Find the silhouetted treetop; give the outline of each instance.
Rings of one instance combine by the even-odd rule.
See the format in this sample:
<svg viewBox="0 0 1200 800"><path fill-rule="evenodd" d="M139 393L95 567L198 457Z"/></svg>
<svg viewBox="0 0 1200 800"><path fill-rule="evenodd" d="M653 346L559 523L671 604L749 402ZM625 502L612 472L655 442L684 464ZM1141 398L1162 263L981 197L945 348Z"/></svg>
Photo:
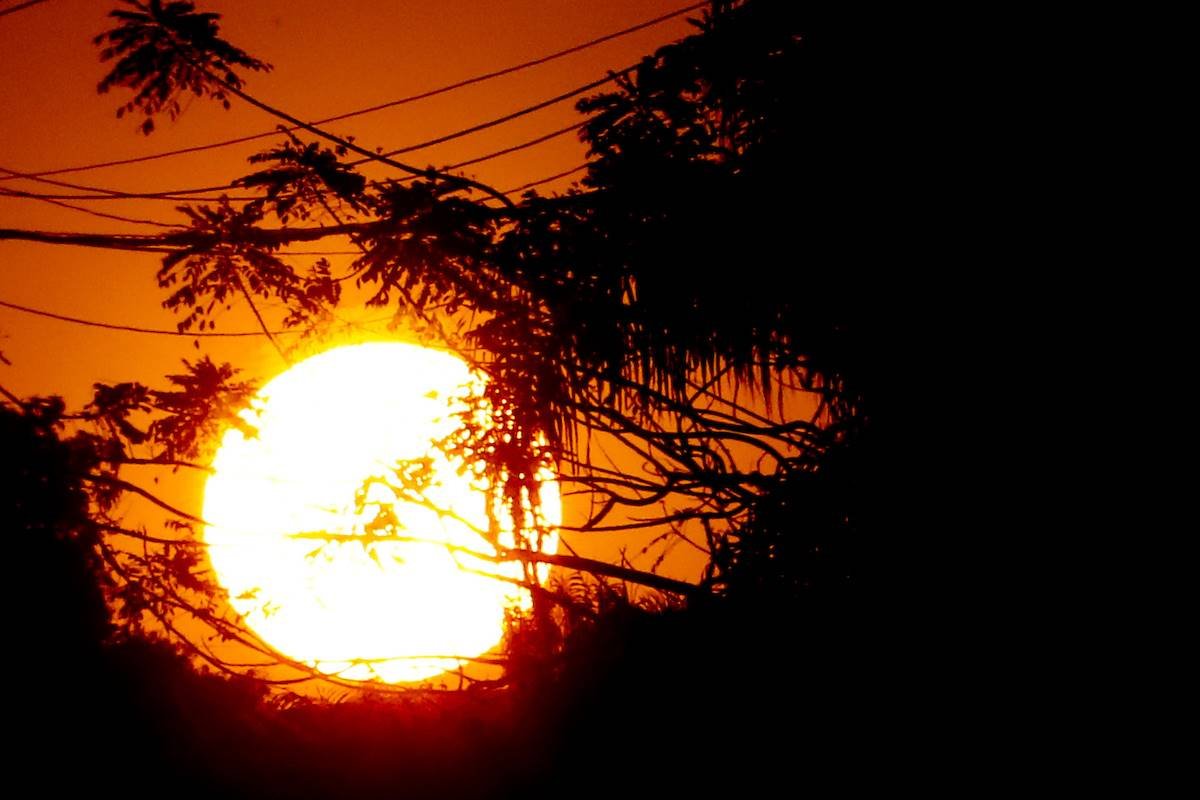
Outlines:
<svg viewBox="0 0 1200 800"><path fill-rule="evenodd" d="M180 96L186 92L220 101L225 108L231 107L227 89L239 89L244 83L235 70L241 68L257 71L270 70L270 66L218 37L220 14L196 12L194 3L187 0L147 0L121 0L135 10L113 10L109 15L120 24L111 30L95 37L94 43L103 46L100 52L101 62L117 61L97 87L103 94L114 87L128 88L135 93L133 98L118 108L117 116L140 109L146 115L141 131L148 134L154 130L154 116L165 112L172 120L180 114Z"/></svg>
<svg viewBox="0 0 1200 800"><path fill-rule="evenodd" d="M861 297L879 266L851 258L846 243L870 235L844 201L860 189L845 179L857 145L839 138L851 82L831 55L829 32L796 3L718 1L695 23L698 32L647 57L608 91L580 101L582 139L592 157L580 185L551 197L528 191L518 203L461 174L400 165L251 97L236 71L268 67L220 38L216 14L197 12L192 3L151 1L112 13L117 27L97 38L102 60L116 62L99 89L124 88L134 94L119 112L143 111L148 133L157 114L178 115L182 95L245 100L287 122L278 142L250 159L251 172L228 183L253 196L183 206L187 227L151 236L0 231L0 237L164 251L157 280L180 331L214 331L227 310L244 303L269 337L277 323L317 331L355 286L369 307L387 309L425 341L453 350L487 378L482 396L469 401L463 428L435 446L486 480L494 517L507 513L513 542L501 544L497 518L479 536L482 559L523 561L535 611L514 624L509 651L526 680L540 669L552 674L567 643L612 611L737 600L762 611L840 595L856 586L865 531L863 454L869 445L871 364L862 354L874 330ZM78 466L120 625L168 630L190 654L220 668L229 667L172 625L181 614L209 636L235 642L310 679L314 670L269 651L233 617L204 569L197 514L165 503L120 471L133 463L204 469L205 452L225 427L247 428L235 412L254 392L232 367L203 357L156 389L139 383L97 384L94 400L75 415L41 400L24 412L82 426L75 439L92 460ZM633 531L658 558L607 564L575 553L539 554L547 523L539 508L541 478L549 469L587 512L561 526L565 541ZM348 238L357 253L337 270L324 258L302 269L282 250L287 243ZM163 530L131 529L114 516L119 498L136 493L170 517ZM707 566L694 586L655 572L676 545L700 552ZM390 487L399 503L419 495L422 463L396 464ZM575 570L549 588L537 583L538 563ZM382 503L371 536L403 535ZM107 534L145 546L115 546Z"/></svg>

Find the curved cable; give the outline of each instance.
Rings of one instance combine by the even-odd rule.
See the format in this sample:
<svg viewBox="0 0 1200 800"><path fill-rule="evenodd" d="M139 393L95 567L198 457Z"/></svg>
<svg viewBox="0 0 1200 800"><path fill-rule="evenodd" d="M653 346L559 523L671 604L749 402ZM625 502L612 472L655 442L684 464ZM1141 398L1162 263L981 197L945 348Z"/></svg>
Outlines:
<svg viewBox="0 0 1200 800"><path fill-rule="evenodd" d="M52 197L15 190L11 190L0 187L0 196L14 197L21 199L33 199L74 211L98 217L134 224L171 228L184 228L188 226L177 223L170 223L106 213L71 204Z"/></svg>
<svg viewBox="0 0 1200 800"><path fill-rule="evenodd" d="M12 178L19 178L101 194L72 194L21 192L22 196L55 200L95 201L116 200L154 200L174 202L221 201L221 196L196 197L187 195L238 188L232 184L191 189L181 189L149 193L128 192L101 187L47 179L33 173L25 173L0 165L0 171ZM418 145L407 146L396 152L409 152L490 128L553 104L612 80L616 72L609 77L527 108ZM448 165L444 169L455 169L487 161L540 144L581 128L586 123L573 123L567 126L518 144L461 162ZM245 201L259 199L255 196L235 196L223 198L232 201ZM348 165L359 165L365 161L354 161ZM10 192L18 190L2 190Z"/></svg>
<svg viewBox="0 0 1200 800"><path fill-rule="evenodd" d="M1 300L0 306L9 309L31 315L82 326L133 333L191 338L236 338L263 337L268 334L262 330L234 332L181 332L177 330L150 328L109 323L64 315ZM348 326L373 324L390 321L389 317L353 323L343 323ZM269 331L273 335L303 333L300 329L284 329Z"/></svg>
<svg viewBox="0 0 1200 800"><path fill-rule="evenodd" d="M707 6L708 2L698 2L641 23L547 55L430 90L361 109L314 121L312 125L322 125L355 117L433 97L547 63L633 33ZM211 143L135 157L27 173L24 177L40 177L86 171L151 161L175 156L221 148L269 137L278 134L278 129ZM0 182L13 179L1 175ZM296 126L288 130L300 130L302 126Z"/></svg>
<svg viewBox="0 0 1200 800"><path fill-rule="evenodd" d="M1 307L32 315L83 326L134 333L173 336L189 338L229 338L262 337L266 335L262 330L239 332L181 332L176 330L147 328L102 322L64 315L0 300ZM301 332L294 329L271 332L276 334Z"/></svg>
<svg viewBox="0 0 1200 800"><path fill-rule="evenodd" d="M28 1L4 9L0 9L0 17L3 17L45 2L48 0L26 0Z"/></svg>

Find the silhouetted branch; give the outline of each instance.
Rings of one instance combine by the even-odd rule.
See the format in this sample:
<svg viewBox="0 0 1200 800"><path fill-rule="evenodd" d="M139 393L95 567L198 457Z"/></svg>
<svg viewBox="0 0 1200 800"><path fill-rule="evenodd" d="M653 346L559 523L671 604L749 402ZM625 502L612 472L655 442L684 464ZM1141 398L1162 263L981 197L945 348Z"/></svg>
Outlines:
<svg viewBox="0 0 1200 800"><path fill-rule="evenodd" d="M16 395L0 384L0 393L7 399L15 405L19 410L24 411L25 407L25 403Z"/></svg>
<svg viewBox="0 0 1200 800"><path fill-rule="evenodd" d="M173 467L181 467L215 474L215 469L209 465L186 461L169 459L160 457L150 458L137 458L123 456L104 460L107 462L124 465L131 465Z"/></svg>
<svg viewBox="0 0 1200 800"><path fill-rule="evenodd" d="M202 519L167 503L139 486L110 475L98 474L88 474L80 476L83 480L118 488L124 491L128 491L138 495L176 516L203 525L209 524Z"/></svg>
<svg viewBox="0 0 1200 800"><path fill-rule="evenodd" d="M271 331L250 294L246 289L244 282L239 275L234 274L234 280L237 287L249 306L260 328L282 360L290 366L292 362Z"/></svg>
<svg viewBox="0 0 1200 800"><path fill-rule="evenodd" d="M183 539L169 539L151 536L143 531L134 530L118 525L106 523L98 523L97 528L103 531L136 539L148 543L179 547L195 547L200 548L205 547L204 543L199 541Z"/></svg>
<svg viewBox="0 0 1200 800"><path fill-rule="evenodd" d="M342 534L321 531L287 534L290 539L307 539L332 542L356 542L364 545L387 542L401 542L439 545L448 551L495 563L518 561L529 563L539 563L577 570L639 584L652 588L679 594L690 595L700 590L699 586L659 575L580 556L547 553L533 550L506 548L497 548L497 553L493 555L462 546L424 537L415 537L398 534L384 534L362 533Z"/></svg>

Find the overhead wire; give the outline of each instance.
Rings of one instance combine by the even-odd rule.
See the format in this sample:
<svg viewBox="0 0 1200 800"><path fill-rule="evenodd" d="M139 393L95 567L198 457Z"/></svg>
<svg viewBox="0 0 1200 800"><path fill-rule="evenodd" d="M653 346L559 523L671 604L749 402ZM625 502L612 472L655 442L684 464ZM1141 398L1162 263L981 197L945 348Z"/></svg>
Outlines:
<svg viewBox="0 0 1200 800"><path fill-rule="evenodd" d="M236 188L234 184L148 193L130 192L48 179L45 175L77 170L59 170L37 173L27 173L0 166L0 181L21 178L100 194L64 194L38 193L0 188L0 195L40 200L71 210L103 218L135 224L171 228L184 228L181 224L105 213L70 204L66 200L163 200L173 202L219 201L227 200L244 201L261 199L257 196L239 197L220 196L206 197L187 196ZM558 95L493 119L434 138L383 153L387 157L417 151L498 126L571 98L612 81L636 69L635 64ZM498 72L504 74L560 57L649 26L705 5L699 3L578 46ZM445 167L455 169L480 163L532 147L583 127L584 123L574 123L521 143ZM563 172L523 184L508 191L519 192L554 181L585 169L586 163ZM332 119L343 119L390 105L348 113ZM462 86L451 85L421 96L432 96ZM357 166L368 160L347 162L349 166ZM402 101L410 102L421 97L413 96ZM281 126L270 135L287 130ZM337 251L330 252L317 254L342 254ZM399 180L414 180L414 175ZM290 255L311 254L300 251ZM484 76L471 82L488 79Z"/></svg>
<svg viewBox="0 0 1200 800"><path fill-rule="evenodd" d="M183 228L188 226L177 223L169 223L160 221L129 217L98 211L69 203L53 198L15 190L10 190L0 187L0 196L4 196L33 199L74 211L84 213L92 216L134 224L171 228Z"/></svg>
<svg viewBox="0 0 1200 800"><path fill-rule="evenodd" d="M233 201L247 201L261 198L256 196L196 197L189 194L237 188L233 184L195 189L184 189L150 193L127 192L101 187L42 179L35 175L19 172L0 164L0 171L9 175L84 191L99 192L104 194L73 194L45 193L22 191L21 196L40 199L86 201L129 200L155 200L175 202L212 201L228 200ZM583 127L584 123L573 123L567 126L514 145L457 163L446 165L444 169L455 169L481 163L532 147ZM0 192L10 194L19 191L0 188ZM400 180L412 180L412 176Z"/></svg>
<svg viewBox="0 0 1200 800"><path fill-rule="evenodd" d="M175 330L125 325L105 322L66 315L14 303L0 299L0 307L35 316L88 327L132 333L190 338L243 338L300 333L297 329L243 331L235 332L187 332ZM514 193L552 182L587 169L590 164L586 162L570 169L506 190L506 193ZM324 250L320 251L301 251L279 252L282 256L341 255L361 255L359 251ZM52 201L59 205L63 205L78 211L126 221L154 224L163 224L144 220L134 220ZM580 127L574 125L556 133L561 133ZM0 194L14 194L9 190L0 189ZM387 319L368 321L362 324L370 324Z"/></svg>
<svg viewBox="0 0 1200 800"><path fill-rule="evenodd" d="M519 144L464 161L448 165L444 169L457 169L495 159L554 139L573 131L580 130L585 123L577 122L549 133L537 137Z"/></svg>
<svg viewBox="0 0 1200 800"><path fill-rule="evenodd" d="M148 328L109 323L64 315L44 310L0 300L0 307L6 308L32 315L84 326L98 328L144 334L165 335L189 338L195 337L206 338L229 338L262 337L266 335L263 330L240 332L181 332L176 330ZM283 330L271 332L275 334L290 333L298 333L298 330Z"/></svg>
<svg viewBox="0 0 1200 800"><path fill-rule="evenodd" d="M92 320L60 314L14 303L0 299L0 306L9 309L31 315L82 326L140 334L171 336L187 338L238 338L263 337L268 334L262 330L229 332L208 331L204 332L182 332L177 330L131 326ZM343 322L345 326L368 325L380 322L391 321L389 317L355 323ZM271 330L270 335L292 334L303 333L300 329Z"/></svg>
<svg viewBox="0 0 1200 800"><path fill-rule="evenodd" d="M522 191L543 185L585 170L590 166L590 162L586 162L568 170L549 176L509 189L505 190L506 195Z"/></svg>
<svg viewBox="0 0 1200 800"><path fill-rule="evenodd" d="M0 164L0 172L6 173L7 177L0 175L0 181L15 179L23 179L56 186L97 193L89 195L74 195L43 193L28 193L29 195L54 199L89 200L124 200L128 199L147 200L166 200L173 201L195 199L181 196L234 188L231 184L176 190L167 190L156 192L131 192L107 187L73 183L44 178L32 173L25 173Z"/></svg>
<svg viewBox="0 0 1200 800"><path fill-rule="evenodd" d="M38 199L76 211L96 216L130 223L172 228L183 228L187 226L179 224L132 218L109 214L59 201L43 196L32 196ZM567 170L505 190L505 194L512 194L540 186L582 171L591 165L589 161ZM343 250L329 250L327 251L281 251L276 255L289 256L361 255L361 251ZM0 195L29 195L0 188ZM570 130L579 126L572 126L564 130ZM161 252L174 252L170 248ZM484 198L484 203L489 198Z"/></svg>
<svg viewBox="0 0 1200 800"><path fill-rule="evenodd" d="M709 2L698 2L621 30L527 61L422 92L368 107L313 121L311 125L323 125L430 98L547 63L633 33L707 6ZM276 129L221 141L123 159L23 173L22 177L35 178L141 163L181 155L217 149L273 136L280 132ZM0 176L0 181L13 180L12 176ZM285 129L291 131L299 130L298 125Z"/></svg>
<svg viewBox="0 0 1200 800"><path fill-rule="evenodd" d="M550 98L495 118L424 141L381 153L385 157L413 152L460 138L495 127L559 103L610 82L636 69L636 64L614 71L610 71L605 77L592 81ZM152 199L178 201L191 201L184 195L238 188L233 184L150 193L127 192L104 188L55 181L56 185L64 185L104 193L96 196L72 196L45 194L40 196L56 199L89 200L118 199ZM41 174L21 172L0 166L0 171L14 177L41 180ZM508 148L470 162L475 163L519 149L531 143L525 143L517 148ZM347 162L345 166L358 166L370 161L366 158ZM554 133L559 136L571 129L566 127ZM553 137L547 136L530 141L534 143ZM454 169L459 165L449 165L445 169ZM5 176L0 176L0 181L5 180ZM576 123L575 128L584 123Z"/></svg>
<svg viewBox="0 0 1200 800"><path fill-rule="evenodd" d="M494 119L429 140L382 153L383 157L407 153L433 146L500 125L566 100L610 82L636 69L637 64L619 70L610 72L606 77L583 85L549 99ZM363 162L349 162L353 165Z"/></svg>
<svg viewBox="0 0 1200 800"><path fill-rule="evenodd" d="M278 256L315 256L338 255L353 255L358 256L362 255L362 250L322 250L318 251L279 251L274 254Z"/></svg>
<svg viewBox="0 0 1200 800"><path fill-rule="evenodd" d="M0 9L0 18L48 1L46 0L27 0L26 2L18 3L17 5L2 9Z"/></svg>
<svg viewBox="0 0 1200 800"><path fill-rule="evenodd" d="M83 326L134 333L192 338L240 338L297 333L297 329L288 329L269 331L262 330L238 332L184 332L176 330L148 328L110 323L70 316L13 303L0 299L0 307L32 315ZM587 169L591 163L586 162L570 169L506 190L507 195L552 182ZM362 255L360 251L325 250L321 251L282 251L277 255L288 256ZM368 321L362 324L370 324L387 319ZM0 193L8 192L0 188ZM85 211L89 209L75 209Z"/></svg>

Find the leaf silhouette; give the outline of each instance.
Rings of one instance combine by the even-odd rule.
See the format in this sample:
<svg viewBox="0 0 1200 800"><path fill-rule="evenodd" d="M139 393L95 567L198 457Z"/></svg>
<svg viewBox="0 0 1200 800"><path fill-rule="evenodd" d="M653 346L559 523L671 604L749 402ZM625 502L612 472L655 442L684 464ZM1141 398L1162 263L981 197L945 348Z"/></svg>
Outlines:
<svg viewBox="0 0 1200 800"><path fill-rule="evenodd" d="M154 130L154 116L164 113L174 120L181 111L180 96L187 93L217 100L227 109L230 105L226 87L240 88L244 83L235 69L266 71L272 67L219 38L218 14L197 12L193 3L186 0L151 1L123 0L132 10L114 10L108 15L118 22L114 28L95 37L92 42L100 48L101 62L116 61L98 85L97 90L103 94L115 87L128 88L135 95L117 109L117 117L139 109L146 115L141 130L147 135Z"/></svg>

